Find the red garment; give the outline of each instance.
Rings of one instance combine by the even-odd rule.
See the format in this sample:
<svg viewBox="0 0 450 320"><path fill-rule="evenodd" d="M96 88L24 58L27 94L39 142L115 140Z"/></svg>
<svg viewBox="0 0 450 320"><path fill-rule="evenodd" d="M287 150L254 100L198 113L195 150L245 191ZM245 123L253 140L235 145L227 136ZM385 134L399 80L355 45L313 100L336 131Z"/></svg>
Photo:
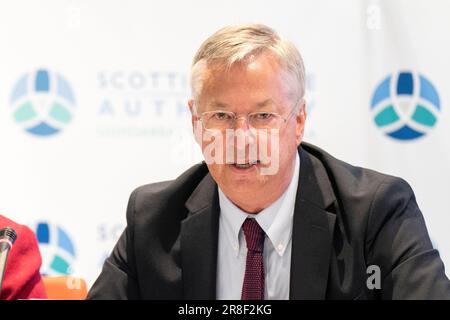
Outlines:
<svg viewBox="0 0 450 320"><path fill-rule="evenodd" d="M8 226L14 228L17 234L17 238L9 254L3 280L0 300L30 299L45 299L46 295L45 290L40 273L41 258L36 237L34 233L27 227L16 223L0 215L0 229Z"/></svg>

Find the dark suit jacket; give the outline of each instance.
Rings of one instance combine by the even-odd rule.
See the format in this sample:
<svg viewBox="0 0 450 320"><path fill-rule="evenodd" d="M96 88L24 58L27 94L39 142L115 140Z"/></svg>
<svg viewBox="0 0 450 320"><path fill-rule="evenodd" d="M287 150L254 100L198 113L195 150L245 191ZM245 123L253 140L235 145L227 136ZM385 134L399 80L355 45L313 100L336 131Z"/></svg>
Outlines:
<svg viewBox="0 0 450 320"><path fill-rule="evenodd" d="M423 217L418 207L412 190L404 180L347 164L334 158L318 148L303 142L299 150L301 165L293 222L290 288L290 299L450 299L450 283L444 272L444 266L428 235ZM127 211L127 226L110 256L105 262L102 272L91 289L88 298L95 299L216 299L216 272L218 241L219 208L217 186L209 173L206 165L202 163L191 168L175 180L147 185L137 188L131 195ZM381 272L381 290L370 290L366 283L371 273L366 273L369 265L378 265Z"/></svg>

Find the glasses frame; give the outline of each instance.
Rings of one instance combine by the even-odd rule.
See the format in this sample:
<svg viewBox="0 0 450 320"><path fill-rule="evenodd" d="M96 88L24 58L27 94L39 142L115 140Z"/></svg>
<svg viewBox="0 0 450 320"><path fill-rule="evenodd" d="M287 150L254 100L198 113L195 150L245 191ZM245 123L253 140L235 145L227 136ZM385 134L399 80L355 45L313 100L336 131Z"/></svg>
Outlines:
<svg viewBox="0 0 450 320"><path fill-rule="evenodd" d="M195 115L196 119L201 122L204 130L221 130L217 128L205 128L205 122L203 119L206 115L214 113L224 113L228 114L233 115L232 122L232 127L223 129L224 130L230 129L234 129L238 119L245 117L247 123L250 128L258 130L258 128L255 128L250 125L249 118L252 115L263 113L269 113L275 116L283 121L283 123L275 128L270 129L280 129L283 125L287 123L290 118L298 108L300 103L303 98L300 98L286 117L284 117L278 113L274 112L269 112L265 111L246 113L248 114L238 116L236 113L230 111L220 110L208 111L204 112L199 115ZM301 113L304 110L300 110Z"/></svg>

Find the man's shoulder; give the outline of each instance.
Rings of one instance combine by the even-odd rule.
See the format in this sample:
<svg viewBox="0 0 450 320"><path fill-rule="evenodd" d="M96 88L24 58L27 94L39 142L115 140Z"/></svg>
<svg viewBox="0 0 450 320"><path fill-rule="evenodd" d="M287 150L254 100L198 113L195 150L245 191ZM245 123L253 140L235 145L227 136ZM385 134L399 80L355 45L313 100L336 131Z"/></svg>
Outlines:
<svg viewBox="0 0 450 320"><path fill-rule="evenodd" d="M313 145L306 143L302 143L302 147L312 162L315 168L319 167L326 172L327 179L332 190L335 196L346 210L349 213L359 209L358 214L365 211L367 212L379 203L387 207L392 207L401 206L407 203L411 198L415 198L414 193L408 182L399 177L379 172L375 170L358 166L352 165L336 158L325 151Z"/></svg>
<svg viewBox="0 0 450 320"><path fill-rule="evenodd" d="M386 221L395 220L399 221L408 216L421 214L419 210L406 210L406 208L416 208L414 192L408 183L401 178L379 172L371 169L355 166L335 158L317 147L307 144L302 147L313 164L315 172L325 171L329 193L333 194L330 198L334 199L335 212L347 225L353 232L354 239L373 239Z"/></svg>
<svg viewBox="0 0 450 320"><path fill-rule="evenodd" d="M302 143L302 147L308 154L314 163L323 167L327 173L331 183L341 187L345 187L353 190L369 188L369 189L376 188L383 184L392 184L397 186L400 188L409 188L409 184L402 178L377 171L372 169L354 165L339 159L333 156L327 152L316 146L308 143Z"/></svg>
<svg viewBox="0 0 450 320"><path fill-rule="evenodd" d="M151 203L154 207L155 204L172 204L170 205L180 204L184 205L184 203L189 197L201 181L209 172L205 163L201 162L191 167L174 180L170 180L147 184L137 187L132 193L130 197L130 201L138 210L142 205L147 206Z"/></svg>

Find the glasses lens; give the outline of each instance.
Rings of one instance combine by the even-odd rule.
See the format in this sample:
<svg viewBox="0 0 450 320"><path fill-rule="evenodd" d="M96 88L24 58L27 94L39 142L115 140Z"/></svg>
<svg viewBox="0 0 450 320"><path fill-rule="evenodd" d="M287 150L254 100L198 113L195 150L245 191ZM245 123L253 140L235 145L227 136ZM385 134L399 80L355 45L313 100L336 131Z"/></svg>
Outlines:
<svg viewBox="0 0 450 320"><path fill-rule="evenodd" d="M268 129L277 128L279 125L279 117L277 114L269 112L257 112L259 113L255 113L249 114L249 118L248 116L250 126L257 129Z"/></svg>
<svg viewBox="0 0 450 320"><path fill-rule="evenodd" d="M203 120L206 128L209 129L225 129L232 128L234 119L234 115L233 114L228 112L219 111L217 112L209 112L205 114L204 113Z"/></svg>

